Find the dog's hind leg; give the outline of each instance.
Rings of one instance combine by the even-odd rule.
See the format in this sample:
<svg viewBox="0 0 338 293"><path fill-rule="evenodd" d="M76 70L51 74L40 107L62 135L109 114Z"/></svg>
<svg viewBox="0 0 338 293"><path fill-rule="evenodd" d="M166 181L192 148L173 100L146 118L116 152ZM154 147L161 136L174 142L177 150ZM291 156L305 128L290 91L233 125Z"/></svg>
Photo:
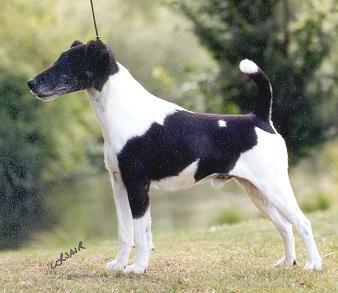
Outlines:
<svg viewBox="0 0 338 293"><path fill-rule="evenodd" d="M151 220L149 198L148 189L149 191L149 184L145 183L138 183L140 184L133 183L132 186L127 186L129 200L132 214L133 218L134 228L134 237L136 249L136 256L135 263L128 266L125 270L126 273L132 273L139 274L144 273L149 263L150 254L152 249L151 224Z"/></svg>
<svg viewBox="0 0 338 293"><path fill-rule="evenodd" d="M304 268L307 270L321 270L322 266L319 253L315 243L310 222L301 211L297 203L289 180L288 171L288 162L286 146L281 136L274 134L270 134L257 128L256 130L258 141L255 147L241 155L234 168L229 175L246 179L258 189L264 197L264 201L278 210L278 211L286 220L292 224L302 239L306 248L307 256L307 263Z"/></svg>
<svg viewBox="0 0 338 293"><path fill-rule="evenodd" d="M270 219L276 227L280 234L283 240L284 244L285 252L285 256L274 265L279 266L289 267L296 264L296 259L295 242L293 233L292 228L292 224L285 219L272 204L267 201L261 191L256 188L253 184L246 180L241 178L234 178L246 191L252 202L256 205L258 209L262 211L264 215Z"/></svg>
<svg viewBox="0 0 338 293"><path fill-rule="evenodd" d="M285 179L282 184L276 184L276 182L270 182L271 186L267 188L267 192L274 195L274 196L269 197L269 200L278 210L295 228L299 234L303 241L306 249L307 255L307 262L303 269L308 270L322 270L322 265L320 255L315 242L310 222L300 209L297 203L290 183L288 177L286 181Z"/></svg>
<svg viewBox="0 0 338 293"><path fill-rule="evenodd" d="M300 209L297 203L290 183L287 174L276 177L266 175L263 181L253 177L250 182L259 189L264 197L264 202L276 208L283 218L292 224L302 239L306 249L307 255L307 262L304 268L306 270L321 270L322 266L321 259L317 247L315 243L310 221L305 216Z"/></svg>
<svg viewBox="0 0 338 293"><path fill-rule="evenodd" d="M130 207L129 202L127 191L121 179L116 172L111 178L112 184L118 223L118 234L120 245L115 260L107 263L106 268L115 271L119 271L124 270L127 265L129 260L129 256L131 249L133 245L133 220Z"/></svg>

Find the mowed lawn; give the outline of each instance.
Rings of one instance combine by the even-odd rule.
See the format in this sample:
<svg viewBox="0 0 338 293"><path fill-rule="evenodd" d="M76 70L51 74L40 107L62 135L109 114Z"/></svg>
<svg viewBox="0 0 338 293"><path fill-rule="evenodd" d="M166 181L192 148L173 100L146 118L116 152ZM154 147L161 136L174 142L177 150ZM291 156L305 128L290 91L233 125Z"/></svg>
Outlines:
<svg viewBox="0 0 338 293"><path fill-rule="evenodd" d="M298 265L289 270L273 268L273 263L283 256L283 246L279 235L267 219L259 219L232 225L225 225L204 229L165 233L161 232L154 233L154 240L156 247L152 255L151 265L145 274L141 276L109 273L105 268L105 264L110 261L117 248L117 243L112 241L91 242L83 239L86 250L81 251L54 270L49 269L46 263L57 259L60 252L68 250L77 244L45 248L39 247L0 253L1 272L0 277L0 292L7 292L195 292L338 292L338 209L332 209L328 211L310 214L316 238L323 260L324 267L322 272L305 272L302 268L305 263L305 252L299 237L297 237Z"/></svg>

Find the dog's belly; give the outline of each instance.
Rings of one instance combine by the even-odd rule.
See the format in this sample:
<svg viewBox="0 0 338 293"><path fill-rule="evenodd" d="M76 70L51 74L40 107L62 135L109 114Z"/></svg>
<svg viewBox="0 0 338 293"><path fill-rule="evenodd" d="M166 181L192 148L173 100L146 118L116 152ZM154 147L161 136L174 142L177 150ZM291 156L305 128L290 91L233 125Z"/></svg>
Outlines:
<svg viewBox="0 0 338 293"><path fill-rule="evenodd" d="M173 191L181 189L186 189L190 188L196 184L196 181L194 176L198 167L199 160L196 160L196 161L192 163L177 175L164 178L157 180L151 181L151 183L150 187L154 189L161 190L169 191Z"/></svg>
<svg viewBox="0 0 338 293"><path fill-rule="evenodd" d="M164 178L160 180L152 181L150 187L154 189L168 191L175 191L181 189L189 189L195 185L210 182L212 187L219 188L223 187L225 183L229 178L226 174L212 174L205 178L199 181L196 181L195 176L196 171L198 167L199 159L191 164L182 171L177 175Z"/></svg>

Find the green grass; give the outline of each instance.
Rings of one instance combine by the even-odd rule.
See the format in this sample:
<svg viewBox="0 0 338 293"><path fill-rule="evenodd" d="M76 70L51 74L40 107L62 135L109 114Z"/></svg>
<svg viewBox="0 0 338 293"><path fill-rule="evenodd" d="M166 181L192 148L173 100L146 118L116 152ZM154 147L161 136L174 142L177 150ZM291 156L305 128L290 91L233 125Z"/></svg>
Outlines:
<svg viewBox="0 0 338 293"><path fill-rule="evenodd" d="M0 253L0 291L5 292L176 292L180 291L193 292L338 292L338 213L336 208L323 212L318 212L310 215L318 245L323 259L323 272L306 272L302 270L305 260L303 245L297 236L298 265L290 269L277 269L272 266L283 254L282 240L268 220L259 219L232 225L217 226L213 229L187 230L167 233L153 233L156 247L153 253L150 267L143 276L128 275L111 273L105 270L105 264L110 261L117 248L117 243L112 241L93 242L82 239L87 249L79 253L54 270L48 269L47 262L56 259L61 251L69 250L75 243L69 246L44 248L41 245L20 250Z"/></svg>

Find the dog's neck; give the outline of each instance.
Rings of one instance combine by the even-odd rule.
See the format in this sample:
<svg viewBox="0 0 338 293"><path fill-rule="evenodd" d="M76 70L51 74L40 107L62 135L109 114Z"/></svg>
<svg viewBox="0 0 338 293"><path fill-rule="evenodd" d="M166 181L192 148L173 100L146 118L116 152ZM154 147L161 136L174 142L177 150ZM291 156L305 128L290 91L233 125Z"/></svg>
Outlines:
<svg viewBox="0 0 338 293"><path fill-rule="evenodd" d="M140 99L151 94L147 91L138 83L124 66L117 62L119 68L117 72L109 76L101 91L96 90L95 88L91 88L87 90L89 98L93 106L96 115L98 119L101 124L101 119L106 115L111 115L117 111L125 111L129 109L127 108L132 108L135 103L139 103Z"/></svg>
<svg viewBox="0 0 338 293"><path fill-rule="evenodd" d="M183 108L156 97L147 91L141 84L137 82L125 67L118 63L119 68L118 72L110 76L100 92L94 89L89 89L88 94L96 115L101 127L103 134L106 143L112 145L116 152L120 151L125 143L132 137L142 135L150 126L154 122L162 124L167 115Z"/></svg>
<svg viewBox="0 0 338 293"><path fill-rule="evenodd" d="M101 91L96 90L95 88L91 88L87 90L91 102L98 103L96 102L104 103L107 96L111 96L112 93L114 95L110 98L120 98L115 93L125 93L137 90L140 91L146 91L133 77L125 67L118 62L118 71L115 73L109 76L107 80L103 86Z"/></svg>

